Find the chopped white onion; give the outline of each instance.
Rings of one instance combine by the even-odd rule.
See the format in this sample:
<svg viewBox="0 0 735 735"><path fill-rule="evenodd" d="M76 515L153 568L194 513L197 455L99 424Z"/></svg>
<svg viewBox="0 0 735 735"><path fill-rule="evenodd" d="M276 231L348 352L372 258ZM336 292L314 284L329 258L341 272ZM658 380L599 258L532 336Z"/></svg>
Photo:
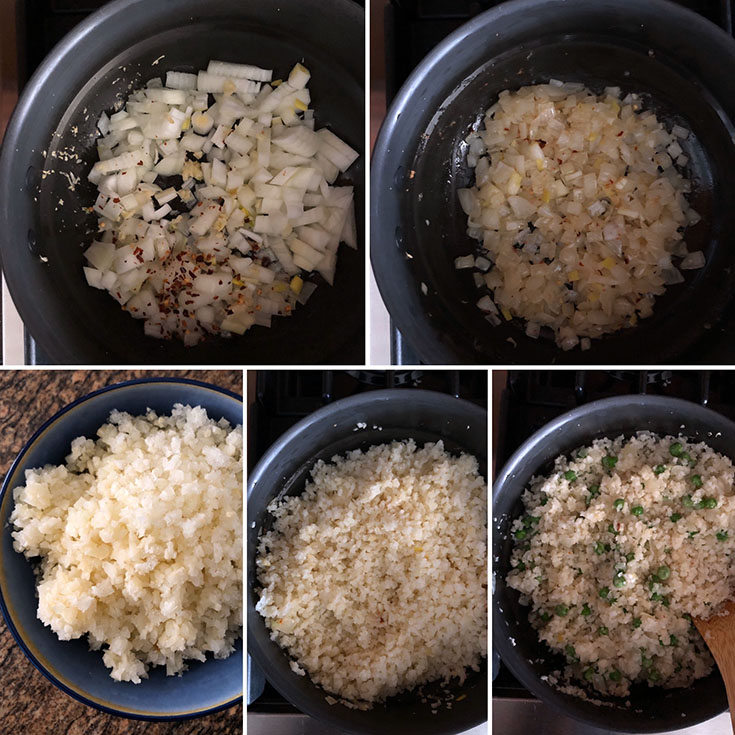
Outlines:
<svg viewBox="0 0 735 735"><path fill-rule="evenodd" d="M581 349L589 349L589 339L630 326L651 315L655 298L667 286L682 282L684 276L672 265L671 256L684 256L680 268L701 268L706 260L702 252L687 254L682 232L701 219L684 198L692 186L677 167L688 163L683 142L690 133L678 124L668 131L652 111L642 111L639 97L611 86L598 96L578 84L553 80L543 84L503 92L467 137L466 161L474 170L474 185L458 191L459 204L467 217L467 234L481 243L478 258L456 258L455 268L474 268L474 282L488 289L503 319L525 318L527 336L538 338L541 326L550 326L561 349L571 349L581 342ZM489 301L483 296L475 303L484 312ZM497 313L485 317L493 324L501 322Z"/></svg>
<svg viewBox="0 0 735 735"><path fill-rule="evenodd" d="M88 176L99 192L92 209L100 218L100 237L85 250L84 276L91 287L107 290L133 317L143 319L145 334L159 338L180 337L186 345L196 344L207 334L242 334L253 325L271 326L272 316L289 316L297 304L305 304L317 287L304 273L318 273L330 284L334 281L339 242L358 247L352 186L330 186L359 154L329 130L315 130L307 85L311 75L306 67L296 63L285 82L270 84L272 71L249 65L214 61L197 74L173 71L151 81L130 95L123 109L99 116L98 160ZM182 176L181 184L162 183L159 177Z"/></svg>

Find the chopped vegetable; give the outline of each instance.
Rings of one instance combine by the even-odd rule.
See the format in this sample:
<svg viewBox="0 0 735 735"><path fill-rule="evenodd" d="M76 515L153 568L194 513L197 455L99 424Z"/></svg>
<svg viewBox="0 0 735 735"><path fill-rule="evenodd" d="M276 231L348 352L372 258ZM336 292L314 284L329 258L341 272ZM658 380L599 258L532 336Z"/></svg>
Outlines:
<svg viewBox="0 0 735 735"><path fill-rule="evenodd" d="M621 98L621 89L609 88L599 95L574 82L547 83L503 92L465 139L466 161L474 175L471 187L458 190L459 204L467 217L467 234L480 243L480 255L493 264L481 274L501 314L504 308L533 327L529 335L536 339L542 326L551 331L561 349L591 349L591 339L633 325L652 314L655 299L669 285L684 281L680 268L699 268L705 264L704 252L688 253L683 232L700 218L685 199L692 186L678 167L689 161L679 140L653 112L640 113L641 99L634 93Z"/></svg>
<svg viewBox="0 0 735 735"><path fill-rule="evenodd" d="M102 234L86 251L85 277L90 285L108 291L132 317L143 319L145 334L159 338L180 337L186 345L194 345L207 335L240 335L254 325L271 326L272 316L290 316L298 304L305 304L317 287L305 274L319 274L327 283L333 284L340 241L357 248L352 186L335 186L338 176L356 160L358 153L329 130L315 130L307 84L311 74L297 63L284 83L270 85L272 71L247 64L213 61L197 74L167 71L164 84L156 78L129 96L123 109L99 120L98 159L88 177L100 190L94 208Z"/></svg>
<svg viewBox="0 0 735 735"><path fill-rule="evenodd" d="M617 457L609 455L603 457L602 462L603 466L607 469L611 470L616 466L618 459Z"/></svg>

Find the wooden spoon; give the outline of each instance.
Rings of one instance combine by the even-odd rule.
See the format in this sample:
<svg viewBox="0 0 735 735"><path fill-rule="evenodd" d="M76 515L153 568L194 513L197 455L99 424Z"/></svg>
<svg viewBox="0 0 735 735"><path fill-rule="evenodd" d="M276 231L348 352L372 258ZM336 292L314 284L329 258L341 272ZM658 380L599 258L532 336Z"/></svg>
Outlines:
<svg viewBox="0 0 735 735"><path fill-rule="evenodd" d="M726 601L707 619L693 618L694 623L708 646L717 664L725 684L733 729L735 734L735 601Z"/></svg>

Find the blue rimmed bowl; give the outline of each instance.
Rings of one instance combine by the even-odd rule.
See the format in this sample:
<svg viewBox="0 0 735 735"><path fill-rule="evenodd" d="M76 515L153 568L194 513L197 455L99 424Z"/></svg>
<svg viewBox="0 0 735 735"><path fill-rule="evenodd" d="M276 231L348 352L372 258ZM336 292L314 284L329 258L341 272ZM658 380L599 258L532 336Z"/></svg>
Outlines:
<svg viewBox="0 0 735 735"><path fill-rule="evenodd" d="M213 385L179 378L149 378L112 385L90 394L68 405L43 424L25 445L7 474L0 493L0 606L11 633L34 665L60 689L83 703L112 714L136 719L165 720L183 719L209 714L241 702L243 687L243 664L242 641L238 642L235 653L223 660L192 661L182 676L166 676L164 667L154 667L140 684L113 681L103 663L101 651L90 651L86 638L63 642L36 617L38 600L32 564L13 549L9 519L13 506L13 489L25 483L25 470L49 464L62 464L76 436L95 437L97 429L106 422L113 408L140 416L148 407L159 413L170 413L175 403L203 406L212 419L226 418L232 425L243 423L243 397Z"/></svg>

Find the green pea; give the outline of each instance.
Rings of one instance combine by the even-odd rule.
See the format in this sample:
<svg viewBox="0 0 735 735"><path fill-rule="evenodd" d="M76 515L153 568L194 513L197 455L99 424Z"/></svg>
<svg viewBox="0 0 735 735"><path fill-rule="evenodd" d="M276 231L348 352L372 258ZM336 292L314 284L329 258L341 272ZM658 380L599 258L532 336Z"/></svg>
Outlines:
<svg viewBox="0 0 735 735"><path fill-rule="evenodd" d="M677 457L681 455L683 451L683 446L681 442L675 442L670 445L670 452L673 456Z"/></svg>
<svg viewBox="0 0 735 735"><path fill-rule="evenodd" d="M694 503L691 497L691 495L685 495L682 499L682 506L690 508L694 507Z"/></svg>
<svg viewBox="0 0 735 735"><path fill-rule="evenodd" d="M617 498L613 503L613 507L617 510L620 510L624 505L625 500L621 498Z"/></svg>
<svg viewBox="0 0 735 735"><path fill-rule="evenodd" d="M669 645L672 646L677 646L679 642L678 639L675 635L671 634L670 633L670 638Z"/></svg>
<svg viewBox="0 0 735 735"><path fill-rule="evenodd" d="M619 531L616 531L614 526L611 522L611 524L609 524L607 528L608 532L609 532L616 535L619 534Z"/></svg>
<svg viewBox="0 0 735 735"><path fill-rule="evenodd" d="M678 513L673 513L669 518L672 523L675 523L682 518L682 515Z"/></svg>
<svg viewBox="0 0 735 735"><path fill-rule="evenodd" d="M576 480L577 478L576 472L572 470L568 470L564 473L564 477L567 481L572 482Z"/></svg>
<svg viewBox="0 0 735 735"><path fill-rule="evenodd" d="M563 604L560 604L555 607L555 612L558 616L563 617L567 615L569 611L569 607Z"/></svg>
<svg viewBox="0 0 735 735"><path fill-rule="evenodd" d="M636 516L640 516L644 513L644 509L642 506L638 505L631 508L631 513Z"/></svg>
<svg viewBox="0 0 735 735"><path fill-rule="evenodd" d="M664 598L663 597L660 593L654 592L656 593L653 593L650 599L652 601L660 601Z"/></svg>
<svg viewBox="0 0 735 735"><path fill-rule="evenodd" d="M589 607L588 603L584 603L581 613L581 615L586 617L590 615L592 611Z"/></svg>
<svg viewBox="0 0 735 735"><path fill-rule="evenodd" d="M692 538L700 533L699 531L691 531L687 533L689 537Z"/></svg>
<svg viewBox="0 0 735 735"><path fill-rule="evenodd" d="M628 563L632 561L635 557L635 553L633 552L628 552L630 553L626 554L625 558Z"/></svg>
<svg viewBox="0 0 735 735"><path fill-rule="evenodd" d="M641 619L637 617L633 619L632 625L635 630L641 626Z"/></svg>
<svg viewBox="0 0 735 735"><path fill-rule="evenodd" d="M665 465L657 465L654 469L654 473L655 475L659 475L663 473L666 469Z"/></svg>
<svg viewBox="0 0 735 735"><path fill-rule="evenodd" d="M598 635L602 636L610 634L608 628L604 626L600 626L597 631Z"/></svg>
<svg viewBox="0 0 735 735"><path fill-rule="evenodd" d="M726 531L721 531L723 532L718 532L716 535L717 540L720 541L726 541L728 538L728 532Z"/></svg>
<svg viewBox="0 0 735 735"><path fill-rule="evenodd" d="M711 497L709 497L704 499L704 507L707 509L713 509L717 507L718 503L716 499Z"/></svg>
<svg viewBox="0 0 735 735"><path fill-rule="evenodd" d="M685 452L681 454L679 458L689 466L693 468L696 464L696 460L695 460L687 453Z"/></svg>
<svg viewBox="0 0 735 735"><path fill-rule="evenodd" d="M622 674L616 669L611 672L610 672L608 676L611 681L616 682L620 682L622 679Z"/></svg>
<svg viewBox="0 0 735 735"><path fill-rule="evenodd" d="M545 506L548 502L548 496L544 496L540 503L541 506Z"/></svg>
<svg viewBox="0 0 735 735"><path fill-rule="evenodd" d="M617 463L618 459L616 456L608 455L602 458L602 462L603 466L607 469L613 469Z"/></svg>
<svg viewBox="0 0 735 735"><path fill-rule="evenodd" d="M702 479L700 475L694 475L692 478L692 482L693 486L697 489L702 487L703 483Z"/></svg>
<svg viewBox="0 0 735 735"><path fill-rule="evenodd" d="M668 566L663 565L658 568L655 576L660 580L664 581L669 578L671 571Z"/></svg>
<svg viewBox="0 0 735 735"><path fill-rule="evenodd" d="M625 575L621 572L617 572L613 579L613 583L616 588L620 588L626 585Z"/></svg>
<svg viewBox="0 0 735 735"><path fill-rule="evenodd" d="M517 540L521 540L525 539L528 533L527 530L523 529L519 529L514 532L514 535Z"/></svg>
<svg viewBox="0 0 735 735"><path fill-rule="evenodd" d="M588 667L584 672L583 676L586 681L591 681L594 675L594 670L592 667Z"/></svg>
<svg viewBox="0 0 735 735"><path fill-rule="evenodd" d="M526 567L525 563L521 561L516 564L515 569L521 572L525 571Z"/></svg>
<svg viewBox="0 0 735 735"><path fill-rule="evenodd" d="M648 675L650 680L655 682L656 681L660 680L660 675L655 668L651 668L649 671Z"/></svg>
<svg viewBox="0 0 735 735"><path fill-rule="evenodd" d="M577 659L575 647L571 645L566 645L564 650L568 658L576 660Z"/></svg>
<svg viewBox="0 0 735 735"><path fill-rule="evenodd" d="M545 611L540 614L541 621L545 623L547 622L551 619L552 615L549 613Z"/></svg>
<svg viewBox="0 0 735 735"><path fill-rule="evenodd" d="M599 541L595 543L594 548L594 552L598 555L602 555L605 551L605 544Z"/></svg>
<svg viewBox="0 0 735 735"><path fill-rule="evenodd" d="M600 598L606 599L608 597L609 593L609 587L604 587L600 589L598 593Z"/></svg>

